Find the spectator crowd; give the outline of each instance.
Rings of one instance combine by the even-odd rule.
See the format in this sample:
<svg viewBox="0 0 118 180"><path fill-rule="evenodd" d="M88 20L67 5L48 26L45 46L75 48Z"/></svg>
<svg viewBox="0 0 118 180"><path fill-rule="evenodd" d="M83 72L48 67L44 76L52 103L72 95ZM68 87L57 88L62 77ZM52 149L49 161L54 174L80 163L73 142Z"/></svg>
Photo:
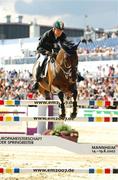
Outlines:
<svg viewBox="0 0 118 180"><path fill-rule="evenodd" d="M100 66L99 65L97 70L96 75L91 73L87 70L83 72L83 77L84 75L85 80L80 82L78 86L78 98L81 99L92 99L99 100L97 99L106 100L118 100L118 65L116 66L111 65L113 66L106 65L105 67ZM33 93L31 92L33 81L32 75L28 70L20 71L13 70L11 71L5 71L2 67L0 70L0 98L3 99L36 99L41 95L37 93L39 92Z"/></svg>

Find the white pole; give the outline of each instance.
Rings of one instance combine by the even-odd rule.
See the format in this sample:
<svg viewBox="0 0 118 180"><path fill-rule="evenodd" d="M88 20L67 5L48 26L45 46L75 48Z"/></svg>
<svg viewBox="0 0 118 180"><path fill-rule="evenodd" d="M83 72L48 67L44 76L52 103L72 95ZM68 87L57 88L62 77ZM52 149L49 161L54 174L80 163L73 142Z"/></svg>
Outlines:
<svg viewBox="0 0 118 180"><path fill-rule="evenodd" d="M42 134L46 129L46 122L38 122L37 127L37 134ZM47 114L47 110L48 106L42 106L44 105L40 106L42 105L38 106L38 116L46 116ZM39 96L41 97L37 100L43 100L46 99L42 96Z"/></svg>

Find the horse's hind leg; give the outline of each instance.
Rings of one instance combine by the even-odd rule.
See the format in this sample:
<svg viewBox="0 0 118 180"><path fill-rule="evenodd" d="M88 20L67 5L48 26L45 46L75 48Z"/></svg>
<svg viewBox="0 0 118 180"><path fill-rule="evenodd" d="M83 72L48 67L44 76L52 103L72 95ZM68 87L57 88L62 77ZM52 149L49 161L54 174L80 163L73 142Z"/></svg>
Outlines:
<svg viewBox="0 0 118 180"><path fill-rule="evenodd" d="M63 92L59 92L58 95L58 96L61 101L61 105L60 103L61 109L61 116L60 114L59 118L64 119L65 117L65 109L64 100L64 96Z"/></svg>
<svg viewBox="0 0 118 180"><path fill-rule="evenodd" d="M73 101L74 99L73 104L73 112L72 112L70 117L73 119L76 117L77 113L77 89L75 87L73 90L72 88L73 96Z"/></svg>

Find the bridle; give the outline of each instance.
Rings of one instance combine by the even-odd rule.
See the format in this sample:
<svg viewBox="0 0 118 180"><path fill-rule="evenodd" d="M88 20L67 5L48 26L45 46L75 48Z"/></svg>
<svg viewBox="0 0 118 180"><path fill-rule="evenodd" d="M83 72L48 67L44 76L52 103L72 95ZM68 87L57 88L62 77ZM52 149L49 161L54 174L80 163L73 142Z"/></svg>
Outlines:
<svg viewBox="0 0 118 180"><path fill-rule="evenodd" d="M55 60L55 62L59 68L60 68L65 76L66 79L68 79L70 75L72 67L71 68L71 64L68 65L66 62L67 62L66 57L65 55L62 61L63 63L63 67L57 62Z"/></svg>

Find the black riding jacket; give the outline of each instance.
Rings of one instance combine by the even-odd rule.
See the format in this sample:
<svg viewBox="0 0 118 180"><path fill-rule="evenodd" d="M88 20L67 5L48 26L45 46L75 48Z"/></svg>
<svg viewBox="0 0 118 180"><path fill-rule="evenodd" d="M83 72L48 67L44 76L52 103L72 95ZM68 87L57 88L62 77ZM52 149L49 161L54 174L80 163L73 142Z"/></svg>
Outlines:
<svg viewBox="0 0 118 180"><path fill-rule="evenodd" d="M67 39L66 35L63 31L60 37L56 38L54 34L53 29L50 30L44 33L42 37L39 39L39 43L37 49L38 52L44 54L45 54L46 51L52 52L52 50L56 51L57 53L60 49L60 45L61 46L64 44L69 44L67 45L71 44L69 45L73 44L68 40Z"/></svg>

